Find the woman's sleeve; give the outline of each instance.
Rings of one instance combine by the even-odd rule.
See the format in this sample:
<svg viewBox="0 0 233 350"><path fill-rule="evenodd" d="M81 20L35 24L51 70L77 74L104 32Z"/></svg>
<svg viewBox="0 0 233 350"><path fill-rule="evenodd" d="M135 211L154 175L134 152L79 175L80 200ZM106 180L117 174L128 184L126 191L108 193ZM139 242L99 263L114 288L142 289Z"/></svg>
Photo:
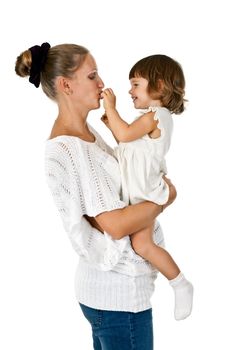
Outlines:
<svg viewBox="0 0 233 350"><path fill-rule="evenodd" d="M125 207L125 203L121 201L117 190L110 175L101 167L101 163L97 164L91 153L75 146L60 142L60 143L48 146L45 159L46 178L54 200L61 217L65 229L76 252L90 264L95 268L108 271L110 270L134 277L143 274L151 274L155 269L146 261L135 253L131 246L128 235L120 240L113 240L107 232L103 234L89 224L83 215L95 216L105 211L109 211ZM163 234L158 223L155 223L154 238L155 242L159 245L163 245Z"/></svg>
<svg viewBox="0 0 233 350"><path fill-rule="evenodd" d="M119 261L122 254L129 242L128 236L118 241L113 240L106 232L103 234L89 224L84 215L94 217L100 213L125 207L125 203L121 201L119 195L109 174L98 164L88 148L84 149L77 144L73 143L69 145L65 143L62 142L51 145L51 149L47 150L45 166L46 170L46 178L54 200L63 222L64 227L68 234L75 251L87 261L97 268L104 270L111 270Z"/></svg>

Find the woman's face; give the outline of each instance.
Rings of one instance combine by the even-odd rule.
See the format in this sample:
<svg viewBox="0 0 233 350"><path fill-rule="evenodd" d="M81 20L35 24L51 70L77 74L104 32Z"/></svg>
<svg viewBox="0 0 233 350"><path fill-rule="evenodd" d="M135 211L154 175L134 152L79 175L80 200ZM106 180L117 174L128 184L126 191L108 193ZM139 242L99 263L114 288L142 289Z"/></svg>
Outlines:
<svg viewBox="0 0 233 350"><path fill-rule="evenodd" d="M104 84L102 80L98 74L97 67L96 63L93 57L88 53L86 57L80 68L75 72L73 77L70 82L72 91L73 91L72 97L74 104L76 104L78 108L82 107L82 109L88 111L99 108L100 106L101 93L104 86Z"/></svg>

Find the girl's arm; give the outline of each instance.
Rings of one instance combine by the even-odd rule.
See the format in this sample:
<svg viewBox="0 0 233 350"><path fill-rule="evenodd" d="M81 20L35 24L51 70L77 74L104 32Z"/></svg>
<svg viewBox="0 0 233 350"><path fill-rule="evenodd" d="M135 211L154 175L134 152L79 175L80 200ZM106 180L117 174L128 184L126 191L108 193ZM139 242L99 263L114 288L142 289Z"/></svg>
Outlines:
<svg viewBox="0 0 233 350"><path fill-rule="evenodd" d="M110 127L108 118L106 114L103 114L101 118L101 120L107 127L112 133L113 137L114 137L116 142L119 143L119 141L116 137L112 131Z"/></svg>
<svg viewBox="0 0 233 350"><path fill-rule="evenodd" d="M101 213L94 218L98 225L102 230L107 232L111 235L113 239L120 239L125 236L130 235L144 228L153 223L154 219L168 206L175 200L176 196L176 190L174 186L169 179L165 178L165 180L169 187L169 197L168 201L164 206L158 205L152 202L146 201L134 205L130 205L122 209L118 209ZM93 219L92 224L93 226Z"/></svg>
<svg viewBox="0 0 233 350"><path fill-rule="evenodd" d="M116 97L111 89L106 89L102 94L104 101L104 106L108 120L109 126L114 136L118 141L123 142L127 142L135 140L145 135L150 133L156 129L158 122L154 120L154 112L150 112L145 114L133 122L134 123L129 124L122 119L117 111L115 107L116 101Z"/></svg>

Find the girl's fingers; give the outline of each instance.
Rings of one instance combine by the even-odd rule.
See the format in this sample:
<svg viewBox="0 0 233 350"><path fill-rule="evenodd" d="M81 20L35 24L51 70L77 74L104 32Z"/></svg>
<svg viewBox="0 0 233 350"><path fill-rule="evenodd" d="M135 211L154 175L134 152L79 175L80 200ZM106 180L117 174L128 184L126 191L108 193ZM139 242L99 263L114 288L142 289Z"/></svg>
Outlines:
<svg viewBox="0 0 233 350"><path fill-rule="evenodd" d="M108 88L104 90L103 93L105 93L107 96L109 94L114 95L113 90L110 88Z"/></svg>

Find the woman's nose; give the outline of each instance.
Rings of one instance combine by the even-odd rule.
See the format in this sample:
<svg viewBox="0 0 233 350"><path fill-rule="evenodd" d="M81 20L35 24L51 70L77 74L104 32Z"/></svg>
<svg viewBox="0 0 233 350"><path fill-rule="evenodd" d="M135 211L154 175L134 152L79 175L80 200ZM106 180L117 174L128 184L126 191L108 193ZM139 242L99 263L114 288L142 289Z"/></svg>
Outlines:
<svg viewBox="0 0 233 350"><path fill-rule="evenodd" d="M104 84L103 80L99 77L98 85L100 88L104 88Z"/></svg>

